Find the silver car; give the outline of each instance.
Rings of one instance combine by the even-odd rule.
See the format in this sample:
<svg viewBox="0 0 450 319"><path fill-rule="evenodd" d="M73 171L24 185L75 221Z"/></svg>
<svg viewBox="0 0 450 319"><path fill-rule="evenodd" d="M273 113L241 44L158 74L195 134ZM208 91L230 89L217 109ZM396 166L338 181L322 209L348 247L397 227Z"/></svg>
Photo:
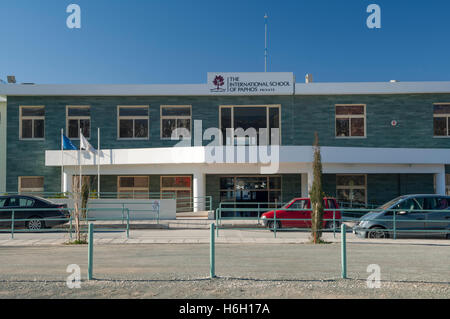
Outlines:
<svg viewBox="0 0 450 319"><path fill-rule="evenodd" d="M450 196L436 195L405 195L394 199L377 208L374 212L370 212L361 217L353 228L353 232L358 236L364 238L392 238L394 234L394 223L395 225L395 232L397 237L434 237L438 236L450 239ZM395 213L395 224L394 221L394 211Z"/></svg>

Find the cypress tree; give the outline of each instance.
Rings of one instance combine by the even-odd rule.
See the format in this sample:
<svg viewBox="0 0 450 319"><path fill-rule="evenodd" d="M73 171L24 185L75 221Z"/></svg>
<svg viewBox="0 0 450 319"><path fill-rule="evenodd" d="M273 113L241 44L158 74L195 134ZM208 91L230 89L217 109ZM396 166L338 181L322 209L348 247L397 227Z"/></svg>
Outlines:
<svg viewBox="0 0 450 319"><path fill-rule="evenodd" d="M323 203L324 193L322 187L322 167L320 150L318 133L315 131L314 151L313 174L314 179L310 193L311 206L312 210L311 217L311 224L312 240L314 244L320 243L321 242L323 218L324 210Z"/></svg>

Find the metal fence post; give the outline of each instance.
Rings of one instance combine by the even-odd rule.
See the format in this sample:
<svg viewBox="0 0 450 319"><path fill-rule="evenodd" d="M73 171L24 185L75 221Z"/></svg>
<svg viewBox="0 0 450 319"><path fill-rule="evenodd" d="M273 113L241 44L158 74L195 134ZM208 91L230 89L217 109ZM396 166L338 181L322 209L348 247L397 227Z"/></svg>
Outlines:
<svg viewBox="0 0 450 319"><path fill-rule="evenodd" d="M335 210L333 210L333 236L335 239L336 235L335 237L336 233L336 227L335 214Z"/></svg>
<svg viewBox="0 0 450 319"><path fill-rule="evenodd" d="M130 223L129 210L127 207L127 239L129 239L129 235Z"/></svg>
<svg viewBox="0 0 450 319"><path fill-rule="evenodd" d="M275 208L274 215L273 229L274 233L274 238L276 238L276 227L277 229L276 224L277 226L276 221L277 223L276 218L276 214L277 210Z"/></svg>
<svg viewBox="0 0 450 319"><path fill-rule="evenodd" d="M395 240L396 238L396 211L394 211L393 214L393 236Z"/></svg>
<svg viewBox="0 0 450 319"><path fill-rule="evenodd" d="M95 224L91 223L89 225L89 232L88 251L88 280L92 280L93 266L93 249L94 229L94 225Z"/></svg>
<svg viewBox="0 0 450 319"><path fill-rule="evenodd" d="M258 226L260 223L260 204L258 201Z"/></svg>
<svg viewBox="0 0 450 319"><path fill-rule="evenodd" d="M219 237L219 225L218 221L219 215L218 216L220 210L222 209L218 208L216 210L216 236Z"/></svg>
<svg viewBox="0 0 450 319"><path fill-rule="evenodd" d="M11 220L11 239L14 239L14 217L15 213L13 209L12 211Z"/></svg>
<svg viewBox="0 0 450 319"><path fill-rule="evenodd" d="M70 237L70 240L72 240L72 212L69 217L69 223L70 225L69 229L70 235L69 233Z"/></svg>
<svg viewBox="0 0 450 319"><path fill-rule="evenodd" d="M160 203L159 201L157 208L158 206L157 217L157 223L159 226L160 220Z"/></svg>
<svg viewBox="0 0 450 319"><path fill-rule="evenodd" d="M343 224L341 226L341 257L342 275L342 279L347 279L347 265L346 246L346 226L347 225Z"/></svg>
<svg viewBox="0 0 450 319"><path fill-rule="evenodd" d="M214 231L215 225L213 222L210 226L210 278L215 278L215 239L214 235L215 235Z"/></svg>

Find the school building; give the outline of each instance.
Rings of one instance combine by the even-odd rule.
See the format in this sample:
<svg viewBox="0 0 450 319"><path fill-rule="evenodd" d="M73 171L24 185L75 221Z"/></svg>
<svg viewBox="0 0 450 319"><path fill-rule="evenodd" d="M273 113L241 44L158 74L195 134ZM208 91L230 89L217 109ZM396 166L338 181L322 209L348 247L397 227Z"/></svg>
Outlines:
<svg viewBox="0 0 450 319"><path fill-rule="evenodd" d="M95 180L100 163L100 191L121 194L158 193L173 192L178 197L199 198L212 195L213 209L221 202L286 202L295 197L307 196L314 176L312 171L314 132L318 133L321 148L325 193L344 202L367 204L381 204L402 194L429 193L448 194L450 183L450 82L412 82L316 83L308 76L306 82L296 83L293 73L216 73L208 73L207 83L172 85L68 85L0 84L0 192L51 192L70 191L78 178L80 163L84 174ZM101 150L99 156L85 151L61 151L61 130L78 147L80 129L92 146ZM217 144L214 156L223 156L223 161L210 161L211 128L217 128L224 135L214 139ZM239 137L225 135L229 128L241 128L248 133L253 127L258 135ZM269 134L268 141L264 141L263 129L279 130L279 134ZM178 128L183 138L173 139L171 134ZM263 157L266 144L273 145L269 155ZM246 156L241 157L236 155L243 144ZM195 210L203 210L201 202ZM98 127L101 135L98 148ZM254 149L256 157L248 155Z"/></svg>

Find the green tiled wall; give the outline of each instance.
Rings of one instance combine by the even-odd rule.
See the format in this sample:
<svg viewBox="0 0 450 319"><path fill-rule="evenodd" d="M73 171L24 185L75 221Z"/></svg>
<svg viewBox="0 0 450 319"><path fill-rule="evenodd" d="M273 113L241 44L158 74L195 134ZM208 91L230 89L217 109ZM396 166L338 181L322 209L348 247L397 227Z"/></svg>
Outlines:
<svg viewBox="0 0 450 319"><path fill-rule="evenodd" d="M370 147L450 148L450 139L433 138L433 103L450 100L450 94L404 94L399 95L304 96L299 96L191 97L174 96L158 97L54 97L48 96L32 97L8 96L7 153L7 190L16 192L18 184L18 176L44 176L46 191L60 191L60 167L44 167L45 150L58 150L60 146L60 129L65 127L66 105L91 105L91 143L97 148L97 127L101 127L102 137L102 148L130 148L171 147L175 142L160 139L160 105L192 105L192 120L203 120L203 130L210 127L219 127L219 105L254 105L281 104L282 145L312 145L314 132L318 130L321 146ZM117 105L150 105L150 136L148 140L132 141L117 140ZM367 122L367 138L357 139L335 139L334 104L357 103L366 104ZM19 105L46 105L45 141L29 141L19 140ZM399 124L394 128L390 124L393 119ZM157 181L151 181L152 188L157 188ZM413 190L418 186L410 186ZM414 179L410 181L415 185Z"/></svg>

